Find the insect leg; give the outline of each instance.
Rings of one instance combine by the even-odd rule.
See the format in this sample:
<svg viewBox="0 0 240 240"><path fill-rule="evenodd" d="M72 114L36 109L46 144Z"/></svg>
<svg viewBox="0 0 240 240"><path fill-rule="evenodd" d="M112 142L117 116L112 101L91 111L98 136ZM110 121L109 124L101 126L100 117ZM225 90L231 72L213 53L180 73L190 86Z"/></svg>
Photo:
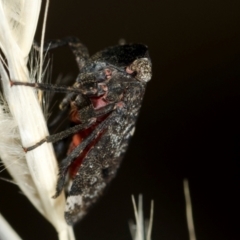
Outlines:
<svg viewBox="0 0 240 240"><path fill-rule="evenodd" d="M82 69L89 57L89 54L87 49L79 40L79 39L73 36L69 36L62 39L50 40L44 43L44 49L42 50L46 51L57 48L67 45L69 45L70 48L75 56L76 61L80 70ZM34 43L34 47L37 51L40 48L38 43Z"/></svg>
<svg viewBox="0 0 240 240"><path fill-rule="evenodd" d="M76 93L72 92L73 93L69 93L64 97L59 106L60 109L63 110L67 108L68 106L69 108L70 103L77 95ZM81 94L80 96L82 96Z"/></svg>
<svg viewBox="0 0 240 240"><path fill-rule="evenodd" d="M36 148L46 142L51 142L53 143L63 139L74 133L90 127L95 123L96 123L97 117L107 114L114 110L117 106L117 104L110 104L96 110L92 109L94 108L86 107L78 112L84 116L81 119L82 123L58 133L51 135L48 136L44 138L35 144L29 147L23 149L26 152L30 151Z"/></svg>
<svg viewBox="0 0 240 240"><path fill-rule="evenodd" d="M84 129L86 129L90 127L96 122L96 118L89 118L88 121L82 124L79 124L75 126L63 131L56 134L50 135L44 138L37 143L29 147L25 148L24 149L25 153L26 152L30 151L36 148L46 142L51 142L53 143L63 139L74 133L75 133Z"/></svg>
<svg viewBox="0 0 240 240"><path fill-rule="evenodd" d="M45 91L50 91L66 93L67 92L82 93L82 90L80 89L74 88L76 87L59 86L54 85L50 84L41 83L37 83L21 82L10 80L10 85L13 86L26 86L31 87Z"/></svg>
<svg viewBox="0 0 240 240"><path fill-rule="evenodd" d="M68 86L61 86L43 83L35 83L23 82L15 81L10 79L10 85L13 86L26 86L31 87L45 91L50 91L66 93L72 92L70 93L76 93L86 95L94 95L100 90L102 95L102 88L99 84L99 87L97 83L103 82L107 73L104 71L98 71L97 73L79 74L77 81L74 85L70 87Z"/></svg>

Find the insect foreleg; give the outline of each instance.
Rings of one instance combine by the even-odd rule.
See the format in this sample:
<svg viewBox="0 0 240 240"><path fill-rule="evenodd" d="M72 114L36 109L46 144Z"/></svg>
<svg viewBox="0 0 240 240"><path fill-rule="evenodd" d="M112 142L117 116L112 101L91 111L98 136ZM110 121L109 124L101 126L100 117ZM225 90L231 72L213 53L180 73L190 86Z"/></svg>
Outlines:
<svg viewBox="0 0 240 240"><path fill-rule="evenodd" d="M82 90L80 89L74 88L76 87L59 86L54 85L50 84L37 83L21 82L10 80L10 85L13 86L26 86L31 87L45 91L50 91L66 93L68 92L79 93L77 94L82 93Z"/></svg>
<svg viewBox="0 0 240 240"><path fill-rule="evenodd" d="M66 86L61 86L43 83L35 83L23 82L15 81L10 79L10 85L13 86L26 86L31 87L45 91L49 91L67 93L73 93L87 95L89 96L102 94L106 91L104 91L105 85L100 83L105 80L105 71L100 71L96 73L83 74L79 74L77 81L74 85L70 87Z"/></svg>
<svg viewBox="0 0 240 240"><path fill-rule="evenodd" d="M73 92L74 93L68 93L61 102L59 106L60 109L62 110L67 108L72 100L77 96L77 94Z"/></svg>
<svg viewBox="0 0 240 240"><path fill-rule="evenodd" d="M82 69L89 57L89 54L87 48L80 42L78 38L71 36L61 39L57 39L48 41L44 43L43 51L48 51L57 48L67 45L69 45L70 48L75 56L76 61L80 70ZM33 47L37 50L39 51L40 47L38 43L35 42Z"/></svg>

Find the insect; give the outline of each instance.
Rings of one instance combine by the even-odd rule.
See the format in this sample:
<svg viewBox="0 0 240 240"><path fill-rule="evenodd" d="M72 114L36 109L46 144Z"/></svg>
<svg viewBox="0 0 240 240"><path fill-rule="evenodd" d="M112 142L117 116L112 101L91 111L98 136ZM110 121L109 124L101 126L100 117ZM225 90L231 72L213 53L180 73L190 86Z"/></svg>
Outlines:
<svg viewBox="0 0 240 240"><path fill-rule="evenodd" d="M72 141L69 148L67 157L61 163L59 169L59 176L57 184L55 198L61 193L68 178L72 180L69 189L68 196L66 201L65 218L68 224L72 225L84 216L90 207L102 193L106 186L114 177L128 146L129 140L133 135L137 118L147 83L152 78L151 67L152 66L147 47L142 44L126 44L107 48L89 57L87 48L75 37L68 37L61 40L55 40L45 44L45 48L51 49L66 45L69 45L76 59L80 72L73 86L70 87L53 85L41 83L27 83L11 81L11 85L19 85L28 86L47 91L51 91L67 93L60 105L60 109L69 109L70 121L76 124L72 127L59 133L48 136L32 146L25 149L26 152L32 150L45 142L56 142L72 134Z"/></svg>

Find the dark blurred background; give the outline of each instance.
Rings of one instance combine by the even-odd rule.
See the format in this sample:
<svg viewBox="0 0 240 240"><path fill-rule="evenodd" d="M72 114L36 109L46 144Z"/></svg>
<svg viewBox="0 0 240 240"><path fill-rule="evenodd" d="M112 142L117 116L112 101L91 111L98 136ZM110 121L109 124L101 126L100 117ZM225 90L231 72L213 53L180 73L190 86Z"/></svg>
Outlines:
<svg viewBox="0 0 240 240"><path fill-rule="evenodd" d="M145 216L149 217L150 200L154 198L155 206L152 240L188 240L182 179L189 178L197 240L233 240L240 239L239 226L239 218L240 150L240 119L239 115L240 93L240 2L236 0L229 1L217 0L197 0L123 1L106 0L98 1L51 0L46 31L46 39L59 38L70 35L78 36L88 47L91 54L106 47L117 44L122 37L128 42L138 42L148 44L153 64L153 79L148 85L134 137L117 176L106 193L82 222L75 226L76 240L131 240L127 221L134 218L130 196L142 193L144 197L144 206ZM23 239L56 239L55 231L36 211L12 184L0 181L1 193L0 204L2 213L10 222ZM73 56L68 48L53 52L53 79L56 79L59 74L77 76L78 72ZM36 40L40 40L41 24L39 24Z"/></svg>

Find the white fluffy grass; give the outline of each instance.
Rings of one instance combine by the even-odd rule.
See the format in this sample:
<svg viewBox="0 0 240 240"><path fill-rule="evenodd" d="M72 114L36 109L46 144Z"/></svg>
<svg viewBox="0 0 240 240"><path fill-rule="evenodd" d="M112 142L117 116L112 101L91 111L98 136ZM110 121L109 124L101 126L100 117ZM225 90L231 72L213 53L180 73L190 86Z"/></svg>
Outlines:
<svg viewBox="0 0 240 240"><path fill-rule="evenodd" d="M57 199L53 199L57 178L58 168L53 149L51 144L44 144L36 149L25 154L21 146L27 147L32 145L48 135L48 132L43 114L41 109L34 89L26 87L10 87L9 79L20 81L30 81L30 75L27 66L28 57L32 44L38 20L41 4L41 0L0 0L0 45L1 51L0 72L4 98L1 95L0 118L0 156L2 161L14 180L21 190L36 208L55 228L58 233L59 239L74 239L72 229L66 223L63 215L65 203L65 198L62 193ZM0 225L1 231L4 231L4 227ZM41 66L39 70L41 80Z"/></svg>

